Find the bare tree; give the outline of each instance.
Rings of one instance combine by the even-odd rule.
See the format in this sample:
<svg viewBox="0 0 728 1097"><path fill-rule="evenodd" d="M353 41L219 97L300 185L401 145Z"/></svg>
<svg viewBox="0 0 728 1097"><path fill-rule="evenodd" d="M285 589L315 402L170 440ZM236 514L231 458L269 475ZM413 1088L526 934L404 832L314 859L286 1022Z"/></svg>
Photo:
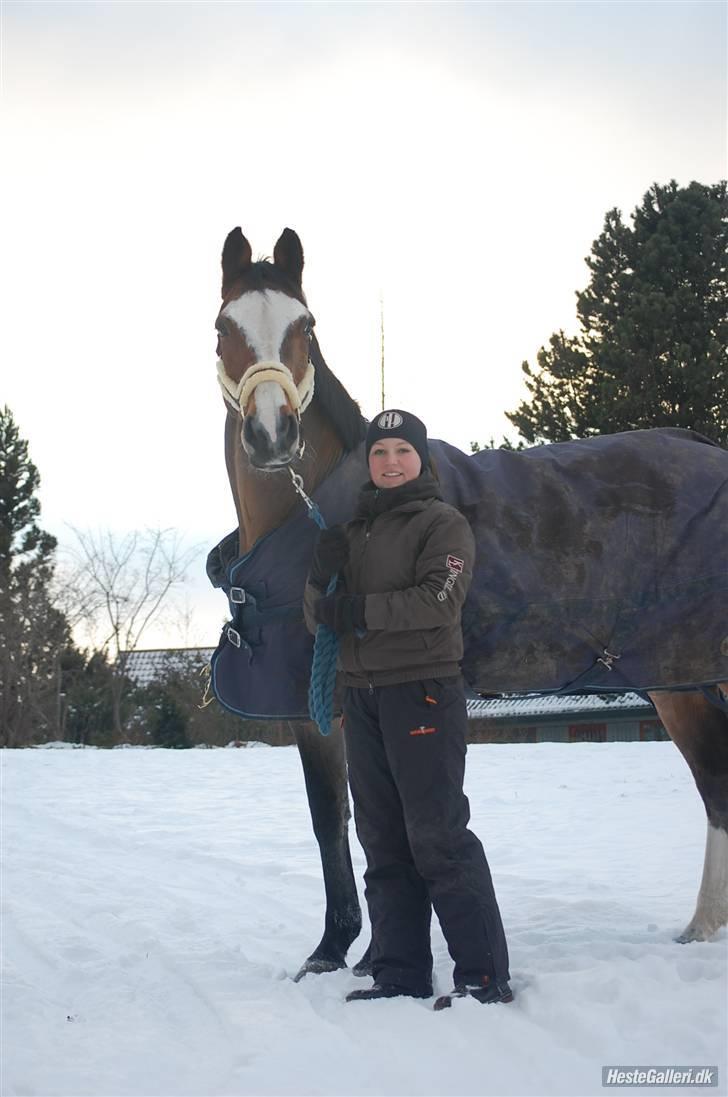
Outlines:
<svg viewBox="0 0 728 1097"><path fill-rule="evenodd" d="M199 549L184 549L179 534L172 529L136 531L120 537L109 531L83 531L73 528L77 544L69 553L73 565L66 572L58 596L72 624L92 629L99 638L99 646L111 655L112 673L111 683L114 730L119 737L123 732L122 702L128 685L126 671L130 654L137 650L148 627L160 615L171 592L185 581L188 567Z"/></svg>

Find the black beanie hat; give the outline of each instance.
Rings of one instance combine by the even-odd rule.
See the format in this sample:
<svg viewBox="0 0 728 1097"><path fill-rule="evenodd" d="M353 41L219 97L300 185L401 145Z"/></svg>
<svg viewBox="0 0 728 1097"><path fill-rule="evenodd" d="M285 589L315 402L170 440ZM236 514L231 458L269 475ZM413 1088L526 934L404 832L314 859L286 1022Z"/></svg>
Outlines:
<svg viewBox="0 0 728 1097"><path fill-rule="evenodd" d="M372 447L376 442L386 438L399 438L408 442L418 454L422 463L422 472L429 467L429 453L427 441L427 431L423 422L414 415L400 409L388 409L377 414L369 425L366 437L366 454L368 459Z"/></svg>

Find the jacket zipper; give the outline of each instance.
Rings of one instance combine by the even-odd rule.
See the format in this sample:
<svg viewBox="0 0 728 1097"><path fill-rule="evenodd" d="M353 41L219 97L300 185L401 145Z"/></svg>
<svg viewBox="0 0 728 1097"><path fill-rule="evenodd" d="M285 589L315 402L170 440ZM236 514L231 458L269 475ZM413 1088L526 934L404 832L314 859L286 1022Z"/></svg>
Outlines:
<svg viewBox="0 0 728 1097"><path fill-rule="evenodd" d="M368 692L373 695L374 687L371 676L366 672L361 660L359 646L361 641L355 634L354 639L354 654L357 665L362 674L367 676L368 686ZM363 571L364 559L367 545L369 541L371 533L371 521L369 521L365 530L365 535L364 546L360 560L360 568L359 577L361 581Z"/></svg>

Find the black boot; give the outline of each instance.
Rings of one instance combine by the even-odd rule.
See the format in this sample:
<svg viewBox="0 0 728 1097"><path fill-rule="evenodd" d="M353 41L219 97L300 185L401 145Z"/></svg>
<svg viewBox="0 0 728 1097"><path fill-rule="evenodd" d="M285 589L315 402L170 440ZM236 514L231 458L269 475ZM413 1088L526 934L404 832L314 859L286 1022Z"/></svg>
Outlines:
<svg viewBox="0 0 728 1097"><path fill-rule="evenodd" d="M482 1004L509 1003L513 1001L513 993L508 982L504 981L499 983L491 980L486 976L481 984L473 985L457 985L450 994L439 997L435 1002L433 1008L437 1011L451 1007L453 998L466 997L473 997Z"/></svg>
<svg viewBox="0 0 728 1097"><path fill-rule="evenodd" d="M370 988L351 991L346 997L347 1002L362 1000L374 1000L384 998L392 998L402 996L414 998L427 998L431 996L432 991L417 991L394 984L375 982Z"/></svg>

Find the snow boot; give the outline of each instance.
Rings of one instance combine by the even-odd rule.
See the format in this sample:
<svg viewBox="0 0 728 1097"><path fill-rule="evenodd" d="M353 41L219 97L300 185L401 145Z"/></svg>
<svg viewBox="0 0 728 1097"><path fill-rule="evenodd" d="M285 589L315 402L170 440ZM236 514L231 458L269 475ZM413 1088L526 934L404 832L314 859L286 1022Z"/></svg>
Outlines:
<svg viewBox="0 0 728 1097"><path fill-rule="evenodd" d="M346 997L347 1002L363 1000L374 1000L384 998L392 998L402 996L414 998L426 998L431 997L432 991L417 991L394 984L375 982L371 987L350 992Z"/></svg>
<svg viewBox="0 0 728 1097"><path fill-rule="evenodd" d="M432 1008L436 1011L451 1007L454 998L467 997L473 997L482 1004L509 1003L513 1001L514 996L507 980L500 983L491 980L488 976L484 976L481 984L473 985L458 985L449 994L438 997Z"/></svg>

